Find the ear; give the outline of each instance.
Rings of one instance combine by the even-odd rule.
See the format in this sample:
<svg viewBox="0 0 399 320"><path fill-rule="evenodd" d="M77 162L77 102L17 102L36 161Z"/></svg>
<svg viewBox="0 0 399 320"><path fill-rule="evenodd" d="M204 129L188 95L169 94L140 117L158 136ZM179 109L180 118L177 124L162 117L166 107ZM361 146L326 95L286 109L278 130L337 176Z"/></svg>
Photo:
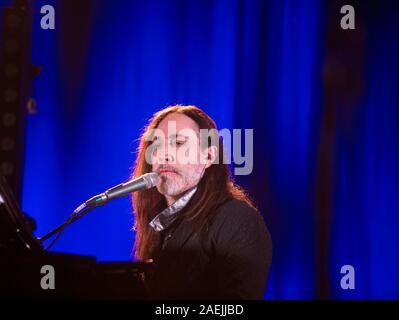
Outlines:
<svg viewBox="0 0 399 320"><path fill-rule="evenodd" d="M209 168L214 162L216 159L218 150L216 146L211 146L207 148L207 159L206 163L205 168Z"/></svg>

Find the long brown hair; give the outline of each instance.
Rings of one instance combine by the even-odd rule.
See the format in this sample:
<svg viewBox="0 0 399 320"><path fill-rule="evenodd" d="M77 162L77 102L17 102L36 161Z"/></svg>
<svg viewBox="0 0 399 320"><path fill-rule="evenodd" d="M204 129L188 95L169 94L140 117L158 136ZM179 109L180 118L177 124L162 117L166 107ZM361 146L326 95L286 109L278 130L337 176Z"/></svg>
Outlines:
<svg viewBox="0 0 399 320"><path fill-rule="evenodd" d="M195 232L203 231L210 217L210 213L214 212L217 207L230 198L242 200L253 206L253 203L241 188L233 182L228 165L224 161L223 145L220 137L218 137L218 161L214 163L206 169L202 178L198 184L197 189L193 197L185 207L184 214L187 218L195 221ZM157 232L150 227L149 222L161 211L167 207L166 201L163 195L159 193L156 188L133 193L133 207L134 211L136 236L134 249L136 257L140 259L148 259L152 257ZM154 114L150 120L141 137L138 149L138 153L133 172L132 178L136 178L144 174L152 171L151 164L147 163L145 157L146 151L150 144L149 133L153 131L166 116L172 113L180 113L189 117L198 125L199 129L217 130L215 122L203 111L195 106L174 105L166 108ZM212 140L208 138L208 146L212 145Z"/></svg>

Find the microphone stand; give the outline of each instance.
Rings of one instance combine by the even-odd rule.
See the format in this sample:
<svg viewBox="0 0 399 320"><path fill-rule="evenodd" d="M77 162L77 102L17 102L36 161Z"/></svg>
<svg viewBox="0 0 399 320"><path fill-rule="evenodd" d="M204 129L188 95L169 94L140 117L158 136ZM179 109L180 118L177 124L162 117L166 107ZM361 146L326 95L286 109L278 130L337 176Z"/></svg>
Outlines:
<svg viewBox="0 0 399 320"><path fill-rule="evenodd" d="M107 190L103 193L97 195L88 200L75 209L67 221L62 224L42 237L37 239L43 247L43 242L52 236L57 234L56 238L53 241L45 250L48 250L59 238L66 227L92 210L97 207L103 205L109 201L126 195L132 192L137 191L141 189L148 189L154 187L156 184L158 177L157 173L153 172L151 173L147 173L136 179L125 183L122 183L114 187Z"/></svg>
<svg viewBox="0 0 399 320"><path fill-rule="evenodd" d="M83 207L83 208L80 212L77 210L81 207L79 207L75 210L69 219L42 237L38 238L37 239L43 247L43 242L48 239L54 235L58 233L57 237L54 240L45 250L48 250L59 238L66 227L75 221L79 219L95 208L99 206L99 205L94 204L94 205Z"/></svg>

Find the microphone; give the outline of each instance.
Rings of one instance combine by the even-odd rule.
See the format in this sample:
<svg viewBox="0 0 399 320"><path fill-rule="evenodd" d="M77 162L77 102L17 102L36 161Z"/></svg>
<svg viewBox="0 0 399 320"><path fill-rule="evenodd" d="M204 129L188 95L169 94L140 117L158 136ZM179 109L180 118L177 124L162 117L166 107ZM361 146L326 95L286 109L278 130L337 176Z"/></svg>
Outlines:
<svg viewBox="0 0 399 320"><path fill-rule="evenodd" d="M109 201L118 198L125 196L133 192L144 189L149 189L157 185L158 179L158 174L154 172L143 175L133 180L118 185L105 191L105 192L95 196L85 202L75 209L67 221L50 232L43 237L38 239L41 243L55 234L58 233L56 237L53 241L45 250L50 249L59 238L66 227L89 212L95 207L103 205Z"/></svg>
<svg viewBox="0 0 399 320"><path fill-rule="evenodd" d="M84 203L81 207L85 207L89 205L97 205L95 206L103 205L109 201L115 199L125 196L133 192L138 191L144 189L149 189L157 185L158 179L158 174L154 172L150 172L152 173L147 173L133 180L123 183L111 188L100 194L93 197ZM78 209L74 211L80 211L81 208L76 208Z"/></svg>

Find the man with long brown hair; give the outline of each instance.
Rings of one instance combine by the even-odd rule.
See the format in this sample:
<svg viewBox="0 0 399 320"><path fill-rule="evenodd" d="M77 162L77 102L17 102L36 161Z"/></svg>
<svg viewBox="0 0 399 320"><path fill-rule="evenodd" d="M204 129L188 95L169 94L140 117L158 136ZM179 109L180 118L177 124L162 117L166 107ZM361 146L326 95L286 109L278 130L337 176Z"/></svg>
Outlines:
<svg viewBox="0 0 399 320"><path fill-rule="evenodd" d="M202 110L194 106L175 105L159 111L152 117L141 138L133 174L133 179L149 172L155 172L159 175L156 188L136 192L133 196L136 235L135 244L135 255L139 260L153 259L153 268L145 274L145 282L151 299L262 299L272 258L272 245L269 233L262 217L243 190L233 182L225 159L222 140L218 134L215 122Z"/></svg>

